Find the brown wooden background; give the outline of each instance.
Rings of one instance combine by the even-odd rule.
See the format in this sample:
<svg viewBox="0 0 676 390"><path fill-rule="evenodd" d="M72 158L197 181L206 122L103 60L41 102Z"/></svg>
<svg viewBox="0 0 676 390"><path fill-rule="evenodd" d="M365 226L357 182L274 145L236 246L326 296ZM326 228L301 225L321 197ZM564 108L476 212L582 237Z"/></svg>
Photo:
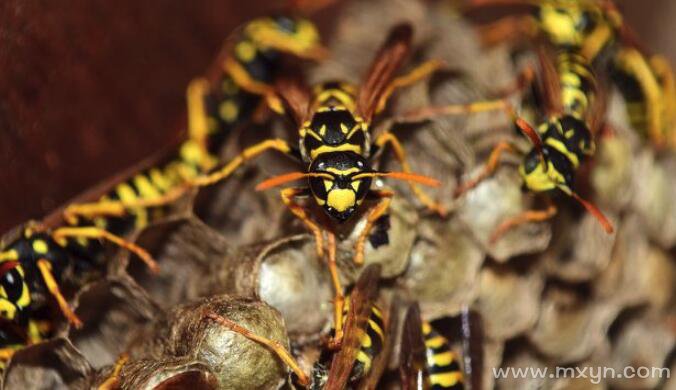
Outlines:
<svg viewBox="0 0 676 390"><path fill-rule="evenodd" d="M71 0L51 1L29 0L1 0L0 5L0 233L29 218L39 218L66 200L103 179L131 165L177 139L184 119L184 89L190 79L204 71L218 50L223 39L239 23L277 7L281 1L171 0ZM669 51L674 62L673 26L676 15L676 2L669 0L633 1L621 1L630 20L655 50Z"/></svg>

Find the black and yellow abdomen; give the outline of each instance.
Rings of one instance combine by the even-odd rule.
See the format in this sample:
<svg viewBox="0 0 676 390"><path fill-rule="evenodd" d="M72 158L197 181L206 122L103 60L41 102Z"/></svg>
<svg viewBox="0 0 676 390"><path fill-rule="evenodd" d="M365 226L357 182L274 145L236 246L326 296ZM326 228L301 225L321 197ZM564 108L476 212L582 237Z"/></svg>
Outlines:
<svg viewBox="0 0 676 390"><path fill-rule="evenodd" d="M432 328L428 322L424 321L422 326L425 348L427 372L429 376L429 380L430 388L434 390L449 389L453 389L457 390L464 389L464 376L457 354L453 352L447 339Z"/></svg>
<svg viewBox="0 0 676 390"><path fill-rule="evenodd" d="M377 355L381 353L385 340L385 336L384 332L385 326L382 312L376 304L371 307L371 313L368 320L368 326L363 330L360 339L360 347L356 357L356 360L350 375L350 382L356 382L368 374L371 370L373 361ZM343 313L343 321L347 320L347 314L349 310L350 302L349 296L345 302Z"/></svg>

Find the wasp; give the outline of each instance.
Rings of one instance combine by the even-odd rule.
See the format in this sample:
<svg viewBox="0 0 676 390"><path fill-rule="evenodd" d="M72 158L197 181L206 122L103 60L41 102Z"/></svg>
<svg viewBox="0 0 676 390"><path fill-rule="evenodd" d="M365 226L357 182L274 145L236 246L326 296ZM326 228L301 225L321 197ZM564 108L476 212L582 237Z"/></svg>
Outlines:
<svg viewBox="0 0 676 390"><path fill-rule="evenodd" d="M230 39L217 63L220 68L211 79L201 78L192 81L187 89L189 138L181 144L175 153L149 162L150 167L133 169L134 174L127 180L115 180L111 190L95 191L86 194L85 198L97 200L89 203L77 201L63 209L63 217L50 218L54 223L28 223L18 236L3 242L0 249L0 318L11 324L16 323L26 328L26 344L41 341L42 333L31 318L36 310L34 296L46 291L54 298L64 316L76 327L83 325L63 295L58 285L63 281L65 273L77 275L82 273L82 269L100 265L103 247L97 240L104 240L136 253L153 272L158 270L157 264L146 251L123 238L134 234L163 215L163 210L155 206L163 205L176 194L176 189L187 180L204 172L213 165L223 141L230 131L249 117L268 91L284 53L304 58L322 58L325 54L315 26L307 19L276 16L256 19L245 25L235 39ZM13 343L3 356L11 356L17 344Z"/></svg>
<svg viewBox="0 0 676 390"><path fill-rule="evenodd" d="M546 0L542 1L524 0L470 0L470 7L505 4L524 4L532 7L533 16L509 17L483 28L481 32L486 44L490 44L505 40L516 40L527 39L532 41L541 36L558 48L577 51L591 63L608 72L627 102L627 113L633 127L646 133L653 144L659 148L676 147L676 90L673 73L669 61L660 55L651 55L639 42L634 31L624 22L623 17L612 0Z"/></svg>
<svg viewBox="0 0 676 390"><path fill-rule="evenodd" d="M534 22L538 32L545 36L549 45L557 54L552 55L545 49L537 50L540 66L540 87L542 119L540 124L534 127L523 118L518 116L506 98L437 108L439 113L468 113L502 109L513 119L516 128L529 138L534 147L524 155L519 171L525 189L533 193L553 194L560 192L573 198L597 219L608 234L613 232L613 226L598 208L578 195L574 190L575 175L583 162L594 154L595 148L594 136L602 126L605 113L605 97L588 56L595 56L602 47L597 41L608 32L608 25L590 22L596 19L577 8L580 3L562 0L539 2L525 1L525 3L538 6L538 17ZM548 207L544 210L530 210L501 222L491 236L490 241L494 242L507 231L523 223L544 221L556 215L557 207L548 199ZM492 150L485 166L477 177L459 186L455 196L460 196L477 185L496 170L502 153L509 152L520 153L517 147L507 142L500 142ZM512 20L505 24L499 24L483 32L489 35L508 35L525 30ZM531 83L534 76L531 71L525 71L525 82L520 87ZM506 1L477 1L474 3L513 3Z"/></svg>
<svg viewBox="0 0 676 390"><path fill-rule="evenodd" d="M277 342L258 335L223 316L213 312L206 313L206 317L245 337L270 349L292 370L299 385L314 389L343 389L348 384L355 384L375 373L382 374L386 364L386 354L381 354L387 341L385 336L389 330L387 318L376 304L380 274L380 265L372 264L364 269L350 294L349 304L345 306L345 334L340 346L340 350L334 355L329 370L321 361L314 365L311 375L306 374L286 347Z"/></svg>
<svg viewBox="0 0 676 390"><path fill-rule="evenodd" d="M395 77L395 73L402 65L410 50L413 31L410 25L404 24L394 27L372 62L361 86L357 87L342 81L325 82L311 89L296 78L280 78L276 85L276 95L267 100L275 111L288 113L298 130L298 149L283 139L268 139L247 148L223 167L210 174L195 179L188 185L195 187L211 185L226 178L246 162L269 150L275 150L295 159L304 165L305 171L288 173L265 180L255 188L260 191L305 178L308 186L285 188L280 193L282 201L289 209L314 234L318 256L324 256L324 230L328 234L328 264L335 292L335 306L334 315L337 341L342 335L342 307L344 299L336 265L336 238L331 227L349 220L368 199L376 202L365 215L366 223L355 244L354 262L362 265L365 242L376 221L387 211L394 193L388 190L371 189L374 178L385 177L407 181L415 196L429 209L443 216L444 209L420 189L417 185L438 186L439 181L412 173L406 159L404 148L394 134L388 131L382 133L371 143L370 132L374 117L384 109L389 98L396 89L415 83L443 66L439 61L429 60L403 76ZM395 156L402 166L403 172L384 172L373 169L373 157L388 144L392 146ZM317 221L310 216L309 207L296 202L299 197L310 197L329 219L323 229Z"/></svg>
<svg viewBox="0 0 676 390"><path fill-rule="evenodd" d="M453 351L449 339L434 329L430 323L421 319L419 305L416 303L409 306L405 316L402 332L401 341L400 375L403 389L428 389L437 390L448 389L461 390L467 387L467 373L471 373L471 388L481 389L480 372L474 373L473 369L463 369L460 355ZM469 342L474 325L469 309L464 307L461 314L464 341ZM467 355L464 360L465 367L475 364L469 356L470 345L465 345Z"/></svg>

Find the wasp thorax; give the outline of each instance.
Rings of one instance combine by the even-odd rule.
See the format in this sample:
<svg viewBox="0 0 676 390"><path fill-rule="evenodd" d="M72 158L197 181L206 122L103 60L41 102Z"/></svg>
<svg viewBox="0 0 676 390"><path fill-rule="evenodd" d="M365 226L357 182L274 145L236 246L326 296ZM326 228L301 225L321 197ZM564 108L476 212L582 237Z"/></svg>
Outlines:
<svg viewBox="0 0 676 390"><path fill-rule="evenodd" d="M309 182L310 188L317 203L332 217L340 221L346 221L354 212L356 207L360 205L368 192L372 181L371 177L362 175L372 170L365 158L358 154L351 152L332 152L319 155L312 163L309 172L325 174L320 176L310 177Z"/></svg>

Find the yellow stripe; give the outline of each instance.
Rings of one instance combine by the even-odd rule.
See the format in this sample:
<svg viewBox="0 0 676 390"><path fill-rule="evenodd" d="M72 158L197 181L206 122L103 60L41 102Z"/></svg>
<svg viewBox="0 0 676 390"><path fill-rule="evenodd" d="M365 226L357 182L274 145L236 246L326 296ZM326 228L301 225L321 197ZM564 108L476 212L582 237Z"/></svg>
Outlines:
<svg viewBox="0 0 676 390"><path fill-rule="evenodd" d="M141 197L144 198L154 198L159 196L160 194L157 188L154 187L149 178L144 175L138 175L133 179L135 185L138 190Z"/></svg>
<svg viewBox="0 0 676 390"><path fill-rule="evenodd" d="M448 351L442 353L431 355L428 360L432 364L438 366L447 366L451 364L455 360L455 356L452 351Z"/></svg>
<svg viewBox="0 0 676 390"><path fill-rule="evenodd" d="M425 345L429 348L438 348L445 344L445 339L441 336L436 336L425 340Z"/></svg>
<svg viewBox="0 0 676 390"><path fill-rule="evenodd" d="M361 146L346 143L336 146L322 145L315 149L310 151L310 156L312 160L316 159L318 155L326 153L333 152L351 151L361 155Z"/></svg>
<svg viewBox="0 0 676 390"><path fill-rule="evenodd" d="M458 372L451 372L453 373L448 373L434 374L430 375L430 381L432 385L439 385L443 387L450 387L462 382L463 378L462 373Z"/></svg>
<svg viewBox="0 0 676 390"><path fill-rule="evenodd" d="M360 340L361 348L367 349L371 347L372 345L372 340L368 333L364 332Z"/></svg>
<svg viewBox="0 0 676 390"><path fill-rule="evenodd" d="M379 335L381 339L384 339L384 333L380 326L373 320L371 319L369 319L369 326Z"/></svg>
<svg viewBox="0 0 676 390"><path fill-rule="evenodd" d="M579 160L577 156L566 148L566 147L560 140L553 138L547 138L546 144L552 147L560 152L565 155L571 162L576 169L579 165Z"/></svg>
<svg viewBox="0 0 676 390"><path fill-rule="evenodd" d="M357 355L356 360L364 364L364 373L369 372L371 367L372 361L371 357L367 355L364 351L360 350L359 351Z"/></svg>
<svg viewBox="0 0 676 390"><path fill-rule="evenodd" d="M427 321L423 321L422 326L423 335L427 336L431 331L432 330L431 326Z"/></svg>
<svg viewBox="0 0 676 390"><path fill-rule="evenodd" d="M341 170L331 167L330 167L325 170L329 172L339 175L350 175L348 174L359 172L359 169L355 167L350 168L345 170Z"/></svg>
<svg viewBox="0 0 676 390"><path fill-rule="evenodd" d="M172 186L168 180L164 175L162 171L156 168L152 168L149 173L150 179L155 187L159 188L163 192L168 190Z"/></svg>

